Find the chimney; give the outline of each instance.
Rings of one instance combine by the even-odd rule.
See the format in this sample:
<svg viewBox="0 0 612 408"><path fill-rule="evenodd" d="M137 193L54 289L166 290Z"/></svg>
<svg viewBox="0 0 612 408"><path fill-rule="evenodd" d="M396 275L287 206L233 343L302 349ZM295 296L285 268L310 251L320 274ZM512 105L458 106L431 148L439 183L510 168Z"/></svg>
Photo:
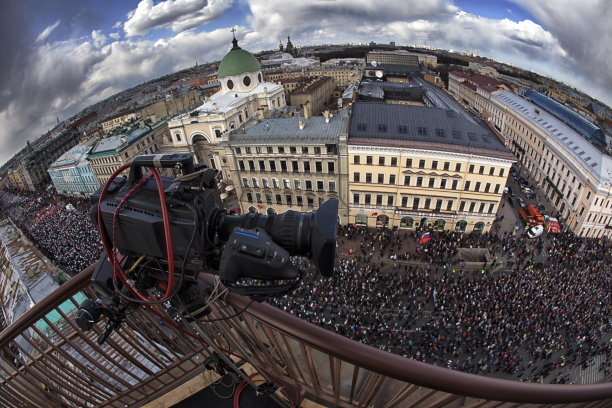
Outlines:
<svg viewBox="0 0 612 408"><path fill-rule="evenodd" d="M217 110L218 108L218 107L217 103L213 103L212 108L213 106L213 110Z"/></svg>
<svg viewBox="0 0 612 408"><path fill-rule="evenodd" d="M308 103L304 105L304 121L307 121L309 119L310 115L310 107Z"/></svg>
<svg viewBox="0 0 612 408"><path fill-rule="evenodd" d="M325 123L329 123L330 119L330 115L329 111L326 110L324 113L325 121Z"/></svg>
<svg viewBox="0 0 612 408"><path fill-rule="evenodd" d="M300 120L299 123L299 129L302 130L304 129L305 124L303 120Z"/></svg>

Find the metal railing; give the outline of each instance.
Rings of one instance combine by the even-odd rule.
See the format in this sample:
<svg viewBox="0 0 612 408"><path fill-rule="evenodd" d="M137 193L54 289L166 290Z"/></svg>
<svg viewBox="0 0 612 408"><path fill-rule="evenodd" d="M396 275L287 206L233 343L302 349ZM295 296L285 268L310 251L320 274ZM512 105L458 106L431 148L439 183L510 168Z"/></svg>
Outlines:
<svg viewBox="0 0 612 408"><path fill-rule="evenodd" d="M66 305L76 307L78 293L92 293L88 282L94 268L90 267L63 285L49 297L34 307L0 334L0 405L9 407L102 406L119 407L140 406L157 398L202 372L204 359L212 354L212 348L231 349L235 357L247 361L254 367L285 386L297 389L304 397L327 406L342 407L486 407L528 405L534 407L551 405L601 407L612 406L612 384L578 385L554 385L502 380L459 372L404 358L349 339L304 321L265 303L252 302L247 298L227 292L211 304L210 322L193 324L184 328L214 344L208 346L168 322L161 324L160 317L143 308L131 313L119 330L113 332L104 345L98 346L95 340L104 328L101 321L87 334L78 330ZM212 275L201 274L199 278L212 287L216 284ZM153 309L161 316L167 316L163 306ZM281 400L281 404L291 406L288 402Z"/></svg>

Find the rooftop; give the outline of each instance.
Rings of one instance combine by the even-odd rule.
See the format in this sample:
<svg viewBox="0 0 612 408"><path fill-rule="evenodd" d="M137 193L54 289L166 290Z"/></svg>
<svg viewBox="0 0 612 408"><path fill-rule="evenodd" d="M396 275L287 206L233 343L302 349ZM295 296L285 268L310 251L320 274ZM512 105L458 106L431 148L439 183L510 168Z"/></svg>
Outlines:
<svg viewBox="0 0 612 408"><path fill-rule="evenodd" d="M566 152L579 162L589 171L594 173L601 183L612 183L612 157L596 147L574 130L551 114L516 94L509 91L502 91L493 95L498 102L506 106L540 129L564 148Z"/></svg>
<svg viewBox="0 0 612 408"><path fill-rule="evenodd" d="M71 149L58 158L50 167L53 168L70 165L88 164L86 158L92 147L93 140L86 145L80 144Z"/></svg>
<svg viewBox="0 0 612 408"><path fill-rule="evenodd" d="M485 155L514 161L515 157L488 129L482 127L458 114L454 111L430 107L361 102L353 104L352 116L349 133L349 144L371 144L408 147L412 146L424 149L433 148L440 150Z"/></svg>
<svg viewBox="0 0 612 408"><path fill-rule="evenodd" d="M321 116L313 116L304 122L304 128L300 129L300 122L304 121L304 118L298 117L267 119L242 130L232 132L229 137L230 144L241 144L262 143L266 144L277 143L281 143L287 145L307 145L331 143L338 143L338 135L346 135L348 119L346 109L330 118L329 123L325 123L325 118Z"/></svg>
<svg viewBox="0 0 612 408"><path fill-rule="evenodd" d="M314 81L306 83L299 88L292 92L292 95L305 94L313 94L321 87L326 83L332 81L330 77L321 77Z"/></svg>

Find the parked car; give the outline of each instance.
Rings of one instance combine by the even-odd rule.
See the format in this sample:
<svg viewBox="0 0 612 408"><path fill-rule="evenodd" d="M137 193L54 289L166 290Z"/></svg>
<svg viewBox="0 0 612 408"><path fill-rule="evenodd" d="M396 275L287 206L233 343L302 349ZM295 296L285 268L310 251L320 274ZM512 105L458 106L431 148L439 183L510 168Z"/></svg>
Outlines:
<svg viewBox="0 0 612 408"><path fill-rule="evenodd" d="M544 226L542 225L538 225L534 226L527 231L527 234L529 238L534 238L540 236L544 231Z"/></svg>

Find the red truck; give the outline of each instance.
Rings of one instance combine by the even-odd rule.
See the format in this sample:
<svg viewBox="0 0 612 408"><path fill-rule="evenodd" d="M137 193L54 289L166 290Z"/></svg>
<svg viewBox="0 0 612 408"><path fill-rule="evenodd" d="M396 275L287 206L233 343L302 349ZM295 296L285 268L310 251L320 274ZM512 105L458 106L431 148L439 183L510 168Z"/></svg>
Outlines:
<svg viewBox="0 0 612 408"><path fill-rule="evenodd" d="M540 213L534 205L528 205L530 206L523 207L519 209L520 214L525 224L531 227L538 225L544 225L544 218Z"/></svg>

